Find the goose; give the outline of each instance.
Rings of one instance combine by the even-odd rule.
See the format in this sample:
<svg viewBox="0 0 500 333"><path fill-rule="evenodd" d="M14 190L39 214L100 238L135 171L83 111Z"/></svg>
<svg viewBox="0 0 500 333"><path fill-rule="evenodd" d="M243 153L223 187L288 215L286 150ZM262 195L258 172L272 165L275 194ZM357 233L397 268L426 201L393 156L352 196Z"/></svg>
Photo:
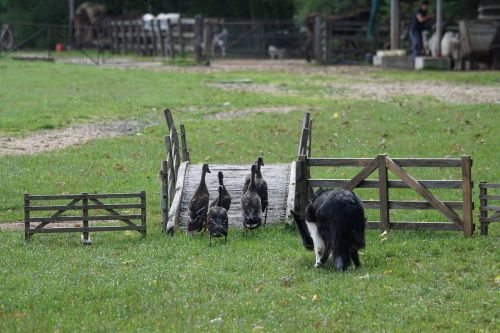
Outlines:
<svg viewBox="0 0 500 333"><path fill-rule="evenodd" d="M193 196L189 201L188 208L190 220L188 223L188 232L191 233L202 231L206 228L206 222L209 200L209 194L205 180L206 173L211 173L208 164L203 164L202 171L201 179L199 184Z"/></svg>
<svg viewBox="0 0 500 333"><path fill-rule="evenodd" d="M255 162L257 167L255 178L255 182L256 190L261 199L262 212L265 212L264 224L265 226L267 221L268 199L268 190L267 183L264 179L261 172L261 166L264 166L263 157L258 157L257 161ZM244 194L248 188L250 182L251 174L246 176L245 184L243 190Z"/></svg>
<svg viewBox="0 0 500 333"><path fill-rule="evenodd" d="M213 207L219 202L217 201L221 201L221 206L227 210L228 211L229 211L231 203L231 197L225 186L223 182L223 173L220 171L218 172L219 186L222 186L222 196L221 198L217 198L212 201L209 207Z"/></svg>
<svg viewBox="0 0 500 333"><path fill-rule="evenodd" d="M241 198L241 203L243 220L243 224L246 229L255 229L259 227L262 221L262 214L261 199L256 190L255 177L257 171L257 167L254 163L251 168L251 176L249 185L247 189L244 193Z"/></svg>
<svg viewBox="0 0 500 333"><path fill-rule="evenodd" d="M224 193L224 188L221 184L218 189L218 197L215 201L215 205L211 207L208 211L207 218L208 231L210 243L211 246L211 241L212 237L224 237L225 241L227 241L228 225L228 217L227 210L223 207Z"/></svg>

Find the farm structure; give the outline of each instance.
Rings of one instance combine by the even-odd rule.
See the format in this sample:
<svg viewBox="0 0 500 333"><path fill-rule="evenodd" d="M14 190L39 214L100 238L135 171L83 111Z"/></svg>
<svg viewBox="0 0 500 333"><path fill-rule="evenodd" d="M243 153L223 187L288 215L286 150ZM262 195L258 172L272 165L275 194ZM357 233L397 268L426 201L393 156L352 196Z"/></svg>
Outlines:
<svg viewBox="0 0 500 333"><path fill-rule="evenodd" d="M471 236L474 231L472 216L473 205L472 198L472 189L473 185L471 177L472 161L471 156L464 156L460 158L391 158L386 155L379 155L374 158L311 158L312 120L307 112L304 118L302 131L295 168L296 185L294 203L290 205L294 210L299 212L303 211L311 197L314 188L342 188L354 191L358 188L367 188L378 189L379 200L363 200L365 209L380 209L380 221L368 221L368 228L378 228L382 230L397 229L412 229L453 230L462 231L467 236ZM407 221L395 222L390 221L390 211L395 209L416 210L424 210L433 209L439 211L447 218L449 222L411 222ZM407 172L406 167L421 168L461 168L462 179L458 180L417 180ZM317 179L311 177L311 167L363 167L352 179ZM413 190L426 200L424 201L414 201L390 200L390 189L406 189ZM449 191L461 190L461 201L442 201L428 189L437 189ZM378 170L378 179L366 179L372 174ZM398 177L397 181L389 179L389 171ZM457 209L462 211L462 216L456 213Z"/></svg>
<svg viewBox="0 0 500 333"><path fill-rule="evenodd" d="M494 205L493 206L492 201L496 202L500 202L500 195L496 195L489 192L492 190L494 191L500 189L500 184L491 183L483 182L479 182L479 189L480 193L479 195L480 203L480 207L479 220L481 228L481 235L488 235L488 227L490 223L496 222L500 222L500 204Z"/></svg>
<svg viewBox="0 0 500 333"><path fill-rule="evenodd" d="M270 206L268 219L270 223L291 222L291 211L302 213L312 196L314 188L341 188L352 190L359 188L378 189L379 200L363 200L365 209L378 209L380 213L380 221L368 221L368 227L384 230L395 229L419 229L461 231L466 236L470 236L474 233L472 191L472 160L470 156L464 156L460 158L391 158L386 155L379 155L374 158L311 158L312 124L310 113L305 113L296 162L289 164L276 164L263 167L262 172L268 181ZM185 229L188 221L187 205L199 182L201 174L201 165L192 165L189 159L184 126L181 124L181 145L170 110L166 109L165 114L170 134L165 138L166 146L166 158L162 163L160 172L161 180L161 200L162 222L166 231L171 233L177 228ZM251 161L246 165L210 165L212 172L222 171L225 175L226 185L235 203L229 211L230 226L242 226L239 200L245 177L249 172ZM390 219L390 210L436 210L446 217L445 222L399 221L395 222ZM434 168L438 171L449 168L460 169L462 179L418 180L407 172L406 167L417 169ZM311 168L322 167L361 167L361 171L349 179L317 179L311 177ZM406 200L394 200L390 195L390 189L408 189L425 199L420 201ZM430 189L459 193L459 200L451 201L440 200ZM215 176L206 178L211 197L216 197L217 183ZM379 179L366 179L377 170ZM399 179L389 179L389 172Z"/></svg>
<svg viewBox="0 0 500 333"><path fill-rule="evenodd" d="M85 242L89 240L89 232L112 231L134 230L146 237L146 191L135 193L125 193L91 194L87 193L77 194L51 195L36 195L24 194L25 228L25 239L28 240L34 233L47 233L80 232L84 235L81 239ZM126 226L108 225L90 225L89 222L118 221L124 222ZM74 222L82 225L71 227L60 227L46 228L47 225L57 224L61 222ZM68 203L61 205L61 201L72 200ZM39 223L33 229L31 223ZM75 216L75 211L82 212ZM33 205L34 200L39 204ZM72 211L72 215L66 214ZM108 213L103 215L102 211Z"/></svg>

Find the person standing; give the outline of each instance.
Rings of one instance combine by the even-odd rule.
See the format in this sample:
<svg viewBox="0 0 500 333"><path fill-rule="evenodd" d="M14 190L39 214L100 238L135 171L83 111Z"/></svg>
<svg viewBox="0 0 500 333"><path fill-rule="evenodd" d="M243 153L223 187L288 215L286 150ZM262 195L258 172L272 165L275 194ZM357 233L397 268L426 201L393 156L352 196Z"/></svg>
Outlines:
<svg viewBox="0 0 500 333"><path fill-rule="evenodd" d="M412 56L413 60L421 54L422 49L423 45L422 32L425 28L426 24L431 18L428 14L429 2L428 0L423 0L425 1L421 1L420 6L418 10L413 17L410 28L410 37L412 49Z"/></svg>

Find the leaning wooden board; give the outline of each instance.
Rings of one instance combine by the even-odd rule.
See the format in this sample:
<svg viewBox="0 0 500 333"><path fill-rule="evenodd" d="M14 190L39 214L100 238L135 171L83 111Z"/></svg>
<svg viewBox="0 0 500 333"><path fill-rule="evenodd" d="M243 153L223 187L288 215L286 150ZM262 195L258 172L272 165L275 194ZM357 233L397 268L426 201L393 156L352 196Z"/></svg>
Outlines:
<svg viewBox="0 0 500 333"><path fill-rule="evenodd" d="M242 190L246 175L250 173L250 165L209 165L211 173L207 175L206 180L210 195L210 202L217 197L218 181L217 175L220 170L224 175L224 183L232 198L231 207L229 211L229 221L230 227L242 227L242 218L240 198L242 194ZM289 193L288 189L290 181L290 164L270 164L262 167L262 173L268 183L269 197L269 207L267 220L268 224L281 223L285 221L287 210L287 202ZM178 228L185 230L189 219L187 208L189 201L193 195L200 181L202 165L188 165L185 175L181 198L179 217L176 224Z"/></svg>

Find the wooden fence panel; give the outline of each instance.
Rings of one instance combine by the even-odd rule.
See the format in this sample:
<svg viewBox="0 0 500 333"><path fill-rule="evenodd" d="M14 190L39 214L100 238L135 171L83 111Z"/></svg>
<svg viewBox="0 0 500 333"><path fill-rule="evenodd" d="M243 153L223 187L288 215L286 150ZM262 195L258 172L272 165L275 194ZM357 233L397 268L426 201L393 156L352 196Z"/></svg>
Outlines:
<svg viewBox="0 0 500 333"><path fill-rule="evenodd" d="M480 194L479 195L480 202L479 215L480 229L481 235L488 235L488 230L489 224L495 222L500 222L500 203L493 205L491 201L500 201L500 195L491 195L489 191L491 189L500 189L500 184L489 183L485 182L480 182L479 185Z"/></svg>
<svg viewBox="0 0 500 333"><path fill-rule="evenodd" d="M24 200L25 222L25 239L28 241L33 234L38 233L82 232L82 239L84 243L89 242L89 232L104 231L133 230L139 231L144 237L146 234L146 191L135 193L89 194L85 192L81 194L61 195L36 195L24 194ZM126 223L126 226L89 226L89 222L95 222L98 221L121 221ZM47 225L62 222L81 222L83 227L61 227L45 228ZM71 200L67 205L55 205L49 204L32 206L31 201L40 201ZM100 200L111 199L133 199L139 197L140 203L106 203ZM124 214L115 209L140 209L140 214ZM43 217L37 216L33 216L32 212L50 212L56 211L49 216ZM81 215L62 215L69 211L81 211ZM102 215L90 214L95 211L100 214L105 211L110 215ZM31 223L39 223L35 228L31 228ZM141 224L137 225L133 220L140 220ZM90 200L94 204L89 204Z"/></svg>

